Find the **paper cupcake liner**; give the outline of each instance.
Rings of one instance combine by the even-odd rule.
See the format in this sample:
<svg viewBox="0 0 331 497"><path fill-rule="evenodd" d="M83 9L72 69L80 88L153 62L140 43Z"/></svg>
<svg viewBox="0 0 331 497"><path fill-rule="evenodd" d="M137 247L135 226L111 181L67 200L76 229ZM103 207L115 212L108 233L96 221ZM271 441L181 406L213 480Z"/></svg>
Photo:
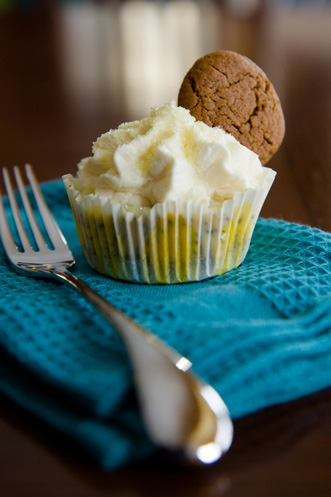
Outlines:
<svg viewBox="0 0 331 497"><path fill-rule="evenodd" d="M275 172L265 167L265 179L263 188L249 189L244 192L236 192L232 199L224 201L220 208L210 208L193 201L169 201L156 205L137 214L126 209L123 205L113 204L106 197L94 195L81 196L74 186L73 178L70 174L63 177L73 212L79 238L88 263L97 271L117 279L150 284L180 283L200 280L225 273L241 264L247 253L254 228L262 206L275 177Z"/></svg>

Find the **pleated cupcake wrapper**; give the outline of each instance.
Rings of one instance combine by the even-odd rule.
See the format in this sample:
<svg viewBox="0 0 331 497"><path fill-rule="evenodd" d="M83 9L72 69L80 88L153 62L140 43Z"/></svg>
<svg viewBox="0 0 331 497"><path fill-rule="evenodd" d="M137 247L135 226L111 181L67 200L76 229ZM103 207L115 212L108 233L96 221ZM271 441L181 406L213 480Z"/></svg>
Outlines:
<svg viewBox="0 0 331 497"><path fill-rule="evenodd" d="M233 198L225 201L219 209L213 209L193 201L178 200L161 203L137 213L127 210L124 205L114 204L104 196L93 195L81 196L74 186L73 177L67 174L63 179L72 208L79 238L88 262L97 271L117 279L146 283L177 283L202 280L228 271L238 266L245 258L256 222L263 204L275 177L275 172L265 167L264 187L235 193Z"/></svg>

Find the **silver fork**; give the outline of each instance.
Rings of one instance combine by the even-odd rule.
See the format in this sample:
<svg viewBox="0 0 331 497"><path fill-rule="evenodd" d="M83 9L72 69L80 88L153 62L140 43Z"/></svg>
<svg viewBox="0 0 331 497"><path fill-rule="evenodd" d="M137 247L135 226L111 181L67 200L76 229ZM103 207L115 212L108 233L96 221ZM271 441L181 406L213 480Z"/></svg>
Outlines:
<svg viewBox="0 0 331 497"><path fill-rule="evenodd" d="M53 248L48 247L39 227L30 202L18 167L14 167L14 174L24 210L38 249L34 250L25 229L7 169L3 169L3 176L10 207L23 250L17 247L10 230L8 220L0 192L0 232L3 246L10 262L16 271L27 276L42 277L51 277L66 283L84 295L108 320L121 337L126 347L131 360L137 394L146 429L154 443L163 448L180 453L190 461L209 463L216 461L228 450L232 442L233 426L226 405L216 391L190 371L191 362L164 343L157 337L139 325L99 295L85 283L66 269L76 264L74 258L62 234L44 199L31 166L26 165L25 170L42 219Z"/></svg>

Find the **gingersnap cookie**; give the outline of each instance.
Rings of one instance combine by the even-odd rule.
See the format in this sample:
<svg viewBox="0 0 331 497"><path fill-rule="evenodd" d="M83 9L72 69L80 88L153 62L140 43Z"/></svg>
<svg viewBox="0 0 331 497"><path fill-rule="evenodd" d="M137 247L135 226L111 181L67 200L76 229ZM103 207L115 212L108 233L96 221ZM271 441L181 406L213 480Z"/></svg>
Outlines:
<svg viewBox="0 0 331 497"><path fill-rule="evenodd" d="M229 51L218 51L199 58L185 76L178 95L178 105L187 108L194 117L213 127L218 126L230 133L242 144L257 154L264 166L278 149L283 139L285 131L285 123L282 108L276 91L264 72L255 63L245 56Z"/></svg>

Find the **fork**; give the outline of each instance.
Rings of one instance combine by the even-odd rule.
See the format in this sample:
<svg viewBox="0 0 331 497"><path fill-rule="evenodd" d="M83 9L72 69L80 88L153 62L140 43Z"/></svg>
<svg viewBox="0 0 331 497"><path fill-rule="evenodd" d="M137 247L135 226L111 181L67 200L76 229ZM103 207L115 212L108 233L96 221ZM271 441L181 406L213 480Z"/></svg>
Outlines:
<svg viewBox="0 0 331 497"><path fill-rule="evenodd" d="M46 242L35 216L19 167L14 166L14 175L27 221L23 222L7 168L3 169L4 182L14 223L20 240L21 248L16 245L9 226L8 218L0 192L0 234L5 252L12 266L18 273L28 276L53 278L69 285L82 294L100 311L122 338L131 362L136 390L145 427L151 439L157 446L180 455L189 461L207 464L217 461L231 446L233 435L233 427L229 412L223 400L213 388L195 375L191 370L192 363L153 334L138 324L98 294L84 282L68 270L76 263L64 237L49 209L42 194L37 180L31 166L26 164L25 171L46 231L52 246ZM33 248L25 227L26 225L31 229L38 250Z"/></svg>

